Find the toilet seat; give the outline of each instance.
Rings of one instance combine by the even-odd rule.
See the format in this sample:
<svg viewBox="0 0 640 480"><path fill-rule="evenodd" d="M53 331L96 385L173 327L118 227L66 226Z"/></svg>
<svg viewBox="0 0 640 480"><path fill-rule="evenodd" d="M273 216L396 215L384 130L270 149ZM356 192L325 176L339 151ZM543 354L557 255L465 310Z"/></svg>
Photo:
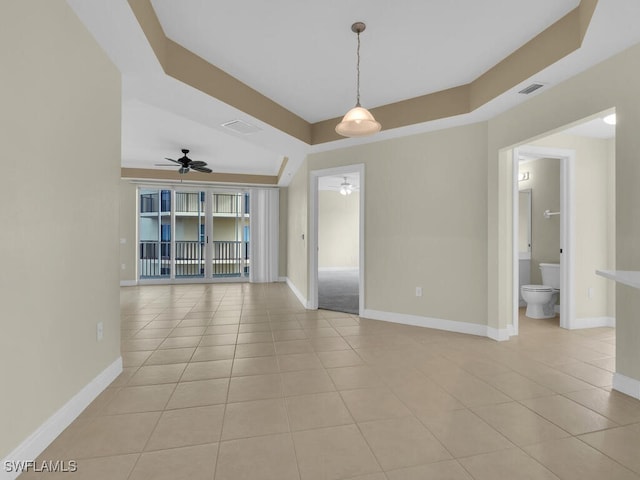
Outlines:
<svg viewBox="0 0 640 480"><path fill-rule="evenodd" d="M534 292L553 292L557 289L547 286L543 285L522 285L522 290Z"/></svg>

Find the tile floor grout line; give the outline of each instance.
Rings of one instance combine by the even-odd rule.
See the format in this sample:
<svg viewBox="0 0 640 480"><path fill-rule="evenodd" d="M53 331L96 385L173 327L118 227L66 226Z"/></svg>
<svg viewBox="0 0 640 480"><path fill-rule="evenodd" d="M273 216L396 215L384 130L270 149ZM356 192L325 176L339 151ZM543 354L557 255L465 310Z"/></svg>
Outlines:
<svg viewBox="0 0 640 480"><path fill-rule="evenodd" d="M223 440L224 427L228 402L229 404L229 396L231 388L231 381L236 358L237 344L237 333L236 335L236 341L234 345L232 361L231 367L227 384L227 390L223 407L222 418L220 427L220 431L218 443L216 451L215 465L213 475L213 480L217 477L220 457L220 451L222 446ZM239 332L240 324L242 316L242 302L238 322L238 327L237 331Z"/></svg>
<svg viewBox="0 0 640 480"><path fill-rule="evenodd" d="M294 456L296 460L296 470L298 475L298 479L302 478L299 462L299 459L294 438L294 433L291 427L291 422L290 418L288 405L283 390L283 396L282 401L284 405L285 413L290 440L293 448Z"/></svg>
<svg viewBox="0 0 640 480"><path fill-rule="evenodd" d="M588 432L588 433L577 435L572 437L583 443L585 445L597 451L612 461L616 463L625 469L635 474L640 476L640 471L636 471L625 465L605 452L590 444L581 438L584 434L585 435L597 432ZM618 428L625 428L623 427L615 427Z"/></svg>

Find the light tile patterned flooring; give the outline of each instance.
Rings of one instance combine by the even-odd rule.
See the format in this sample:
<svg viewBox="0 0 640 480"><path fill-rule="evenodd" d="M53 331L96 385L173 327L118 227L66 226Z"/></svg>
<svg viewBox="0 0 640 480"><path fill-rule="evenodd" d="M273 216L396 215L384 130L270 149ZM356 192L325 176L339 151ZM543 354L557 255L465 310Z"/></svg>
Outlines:
<svg viewBox="0 0 640 480"><path fill-rule="evenodd" d="M386 323L328 311L305 311L284 284L216 284L130 287L121 289L123 372L39 458L50 460L69 459L78 461L78 473L50 475L77 479L231 480L346 479L372 480L457 479L640 479L640 402L610 390L615 360L615 331L607 328L573 331L559 329L557 320L521 320L521 335L501 344L485 338ZM45 477L41 474L23 474L22 479Z"/></svg>

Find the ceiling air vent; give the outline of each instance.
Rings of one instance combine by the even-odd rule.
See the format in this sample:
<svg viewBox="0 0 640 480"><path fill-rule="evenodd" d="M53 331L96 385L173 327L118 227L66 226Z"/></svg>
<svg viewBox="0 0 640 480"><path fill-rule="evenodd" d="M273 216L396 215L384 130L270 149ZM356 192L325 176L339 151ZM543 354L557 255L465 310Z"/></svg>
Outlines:
<svg viewBox="0 0 640 480"><path fill-rule="evenodd" d="M518 92L519 94L523 94L528 95L541 88L545 85L544 84L538 83L533 83Z"/></svg>
<svg viewBox="0 0 640 480"><path fill-rule="evenodd" d="M243 135L247 135L255 133L261 130L260 128L254 125L248 123L241 120L233 120L222 124L222 126L227 128L235 132Z"/></svg>

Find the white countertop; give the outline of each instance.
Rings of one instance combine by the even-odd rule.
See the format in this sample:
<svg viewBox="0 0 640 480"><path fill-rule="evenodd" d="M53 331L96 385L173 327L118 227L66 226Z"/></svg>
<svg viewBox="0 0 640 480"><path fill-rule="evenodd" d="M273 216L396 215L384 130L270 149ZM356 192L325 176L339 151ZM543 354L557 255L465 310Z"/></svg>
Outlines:
<svg viewBox="0 0 640 480"><path fill-rule="evenodd" d="M596 274L615 281L635 288L640 289L640 271L609 270L596 270Z"/></svg>

